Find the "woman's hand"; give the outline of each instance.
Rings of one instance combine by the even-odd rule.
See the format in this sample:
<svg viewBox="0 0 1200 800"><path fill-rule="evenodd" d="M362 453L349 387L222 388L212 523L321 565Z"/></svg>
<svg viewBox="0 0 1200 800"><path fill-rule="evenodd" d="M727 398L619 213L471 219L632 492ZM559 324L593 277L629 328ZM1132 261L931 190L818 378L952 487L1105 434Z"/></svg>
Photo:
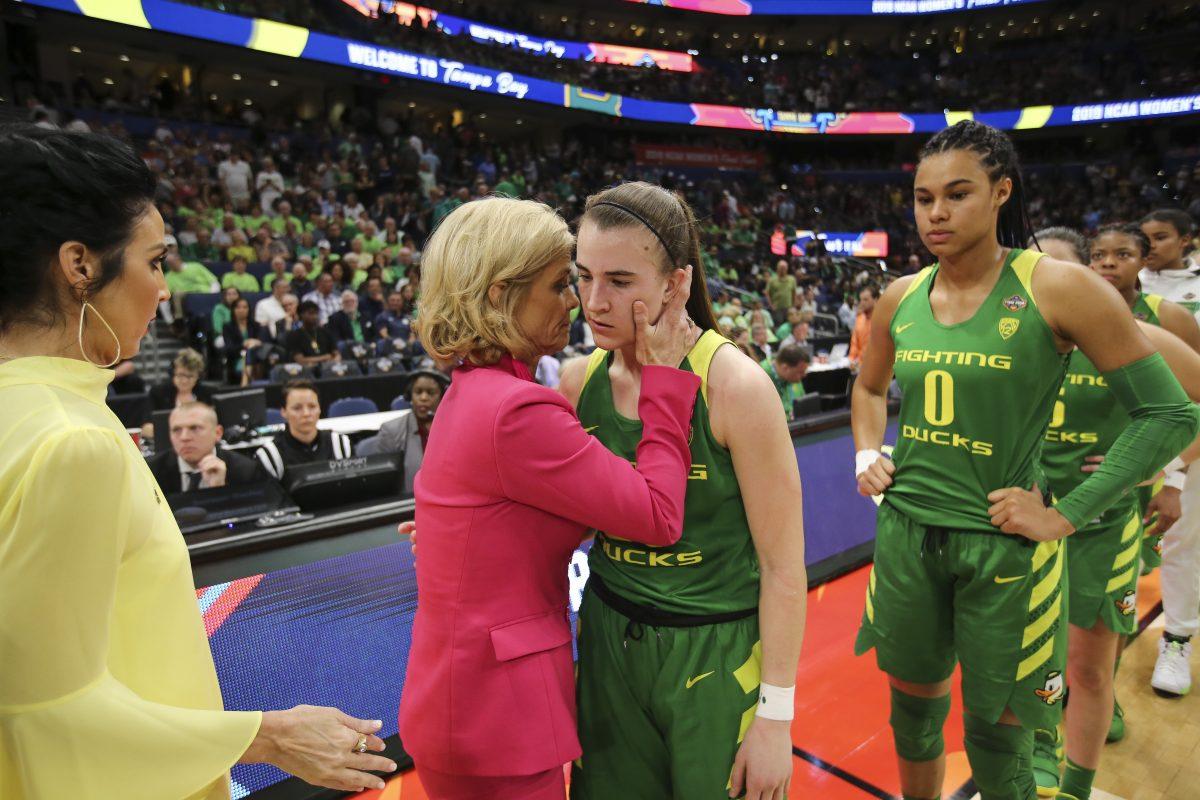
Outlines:
<svg viewBox="0 0 1200 800"><path fill-rule="evenodd" d="M398 533L403 536L407 534L412 553L415 559L417 542L415 521L407 521L399 524L398 529Z"/></svg>
<svg viewBox="0 0 1200 800"><path fill-rule="evenodd" d="M1148 525L1157 515L1157 523L1145 530L1145 536L1155 536L1163 534L1172 527L1181 518L1181 490L1165 485L1151 500L1147 506L1143 521L1143 525Z"/></svg>
<svg viewBox="0 0 1200 800"><path fill-rule="evenodd" d="M873 497L881 494L892 485L895 466L891 459L881 454L876 460L857 476L858 490L861 495L868 497Z"/></svg>
<svg viewBox="0 0 1200 800"><path fill-rule="evenodd" d="M993 504L989 509L991 523L1005 533L1022 535L1033 541L1052 541L1062 539L1074 532L1074 527L1056 510L1045 505L1043 496L1035 483L1031 491L1015 487L1000 489L989 493L988 500Z"/></svg>
<svg viewBox="0 0 1200 800"><path fill-rule="evenodd" d="M699 338L699 332L694 323L687 315L686 304L690 294L693 266L687 265L685 280L678 291L666 303L656 325L649 324L646 306L641 300L633 303L636 354L639 362L644 366L654 365L659 366L678 367Z"/></svg>
<svg viewBox="0 0 1200 800"><path fill-rule="evenodd" d="M362 791L368 788L385 789L384 781L367 771L390 773L396 771L396 764L388 758L355 752L356 745L364 738L367 750L379 752L384 749L384 742L373 734L381 728L381 722L360 720L349 716L334 707L298 706L290 710L264 712L258 735L239 763L268 763L311 784L344 791Z"/></svg>

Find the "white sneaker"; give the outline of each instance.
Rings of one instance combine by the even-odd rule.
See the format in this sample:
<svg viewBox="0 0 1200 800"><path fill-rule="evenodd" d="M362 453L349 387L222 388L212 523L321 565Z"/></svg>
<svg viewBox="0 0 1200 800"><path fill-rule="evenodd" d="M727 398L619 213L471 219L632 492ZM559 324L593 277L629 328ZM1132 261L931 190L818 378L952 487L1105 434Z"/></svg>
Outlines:
<svg viewBox="0 0 1200 800"><path fill-rule="evenodd" d="M1164 637L1159 640L1159 653L1151 681L1152 688L1159 694L1165 696L1185 696L1191 689L1190 658L1192 647L1191 642L1181 642L1169 641Z"/></svg>

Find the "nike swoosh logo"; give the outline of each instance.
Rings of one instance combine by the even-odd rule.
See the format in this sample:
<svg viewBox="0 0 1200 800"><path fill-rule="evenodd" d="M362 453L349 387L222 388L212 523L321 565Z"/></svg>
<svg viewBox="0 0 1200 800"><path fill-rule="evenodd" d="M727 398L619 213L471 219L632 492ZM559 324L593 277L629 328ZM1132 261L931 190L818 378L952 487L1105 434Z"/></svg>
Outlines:
<svg viewBox="0 0 1200 800"><path fill-rule="evenodd" d="M692 688L698 682L714 674L716 671L712 671L696 676L687 680L685 684L685 688L688 689Z"/></svg>
<svg viewBox="0 0 1200 800"><path fill-rule="evenodd" d="M1023 575L1019 576L1003 578L999 576L995 576L994 581L997 584L1004 584L1014 582L1022 579L1026 576Z"/></svg>
<svg viewBox="0 0 1200 800"><path fill-rule="evenodd" d="M599 427L599 425L595 425L593 426L584 428L584 433L589 433Z"/></svg>
<svg viewBox="0 0 1200 800"><path fill-rule="evenodd" d="M915 324L915 322L911 322L900 326L897 326L896 331L897 334L903 333L906 330Z"/></svg>

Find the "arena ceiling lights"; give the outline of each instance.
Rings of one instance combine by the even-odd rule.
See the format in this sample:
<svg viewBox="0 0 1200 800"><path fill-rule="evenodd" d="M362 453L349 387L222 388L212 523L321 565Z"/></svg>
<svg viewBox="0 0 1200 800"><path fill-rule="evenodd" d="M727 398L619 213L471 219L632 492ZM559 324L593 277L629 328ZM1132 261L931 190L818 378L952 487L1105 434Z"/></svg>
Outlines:
<svg viewBox="0 0 1200 800"><path fill-rule="evenodd" d="M350 67L522 101L576 109L642 121L725 129L798 134L929 134L971 117L1006 131L1200 114L1200 95L1128 100L1073 106L1037 106L981 113L824 112L809 113L718 105L645 100L414 53L382 47L264 19L249 18L163 0L21 0L27 4L166 33L182 35L278 55Z"/></svg>
<svg viewBox="0 0 1200 800"><path fill-rule="evenodd" d="M758 15L865 16L916 16L942 13L992 9L1041 2L1046 0L625 0L629 2L714 14L739 16Z"/></svg>

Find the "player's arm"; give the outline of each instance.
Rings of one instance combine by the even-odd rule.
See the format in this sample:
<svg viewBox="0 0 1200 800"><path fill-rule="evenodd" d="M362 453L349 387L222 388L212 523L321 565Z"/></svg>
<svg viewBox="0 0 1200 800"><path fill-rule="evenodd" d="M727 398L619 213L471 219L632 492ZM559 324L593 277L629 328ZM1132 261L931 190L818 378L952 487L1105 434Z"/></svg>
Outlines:
<svg viewBox="0 0 1200 800"><path fill-rule="evenodd" d="M748 797L785 797L792 770L790 724L794 701L788 700L788 690L794 688L803 637L807 595L801 484L794 448L774 385L761 367L732 347L721 347L714 356L709 388L714 436L730 450L760 568L759 626L762 644L761 676L768 705L761 704L734 762L732 788L746 790Z"/></svg>
<svg viewBox="0 0 1200 800"><path fill-rule="evenodd" d="M887 424L887 394L893 375L895 348L890 331L892 319L902 297L917 276L906 276L894 282L883 294L876 306L871 319L870 345L863 354L858 375L851 393L851 426L857 454L855 471L858 478L860 493L867 496L880 495L891 483L894 466L890 460L880 456Z"/></svg>
<svg viewBox="0 0 1200 800"><path fill-rule="evenodd" d="M1200 326L1195 318L1188 310L1176 303L1164 300L1160 305L1158 312L1161 327L1180 339L1194 351L1200 353ZM1141 325L1143 331L1147 331L1154 326ZM1148 334L1148 338L1155 339ZM1164 359L1168 355L1164 352Z"/></svg>
<svg viewBox="0 0 1200 800"><path fill-rule="evenodd" d="M1015 486L990 493L992 523L1005 532L1021 534L1039 540L1063 538L1095 518L1133 486L1153 474L1190 443L1200 428L1200 416L1164 360L1139 328L1122 299L1090 269L1044 257L1033 274L1033 288L1042 315L1058 337L1079 347L1103 375L1113 395L1133 419L1114 443L1100 468L1051 508L1045 508L1034 493Z"/></svg>

